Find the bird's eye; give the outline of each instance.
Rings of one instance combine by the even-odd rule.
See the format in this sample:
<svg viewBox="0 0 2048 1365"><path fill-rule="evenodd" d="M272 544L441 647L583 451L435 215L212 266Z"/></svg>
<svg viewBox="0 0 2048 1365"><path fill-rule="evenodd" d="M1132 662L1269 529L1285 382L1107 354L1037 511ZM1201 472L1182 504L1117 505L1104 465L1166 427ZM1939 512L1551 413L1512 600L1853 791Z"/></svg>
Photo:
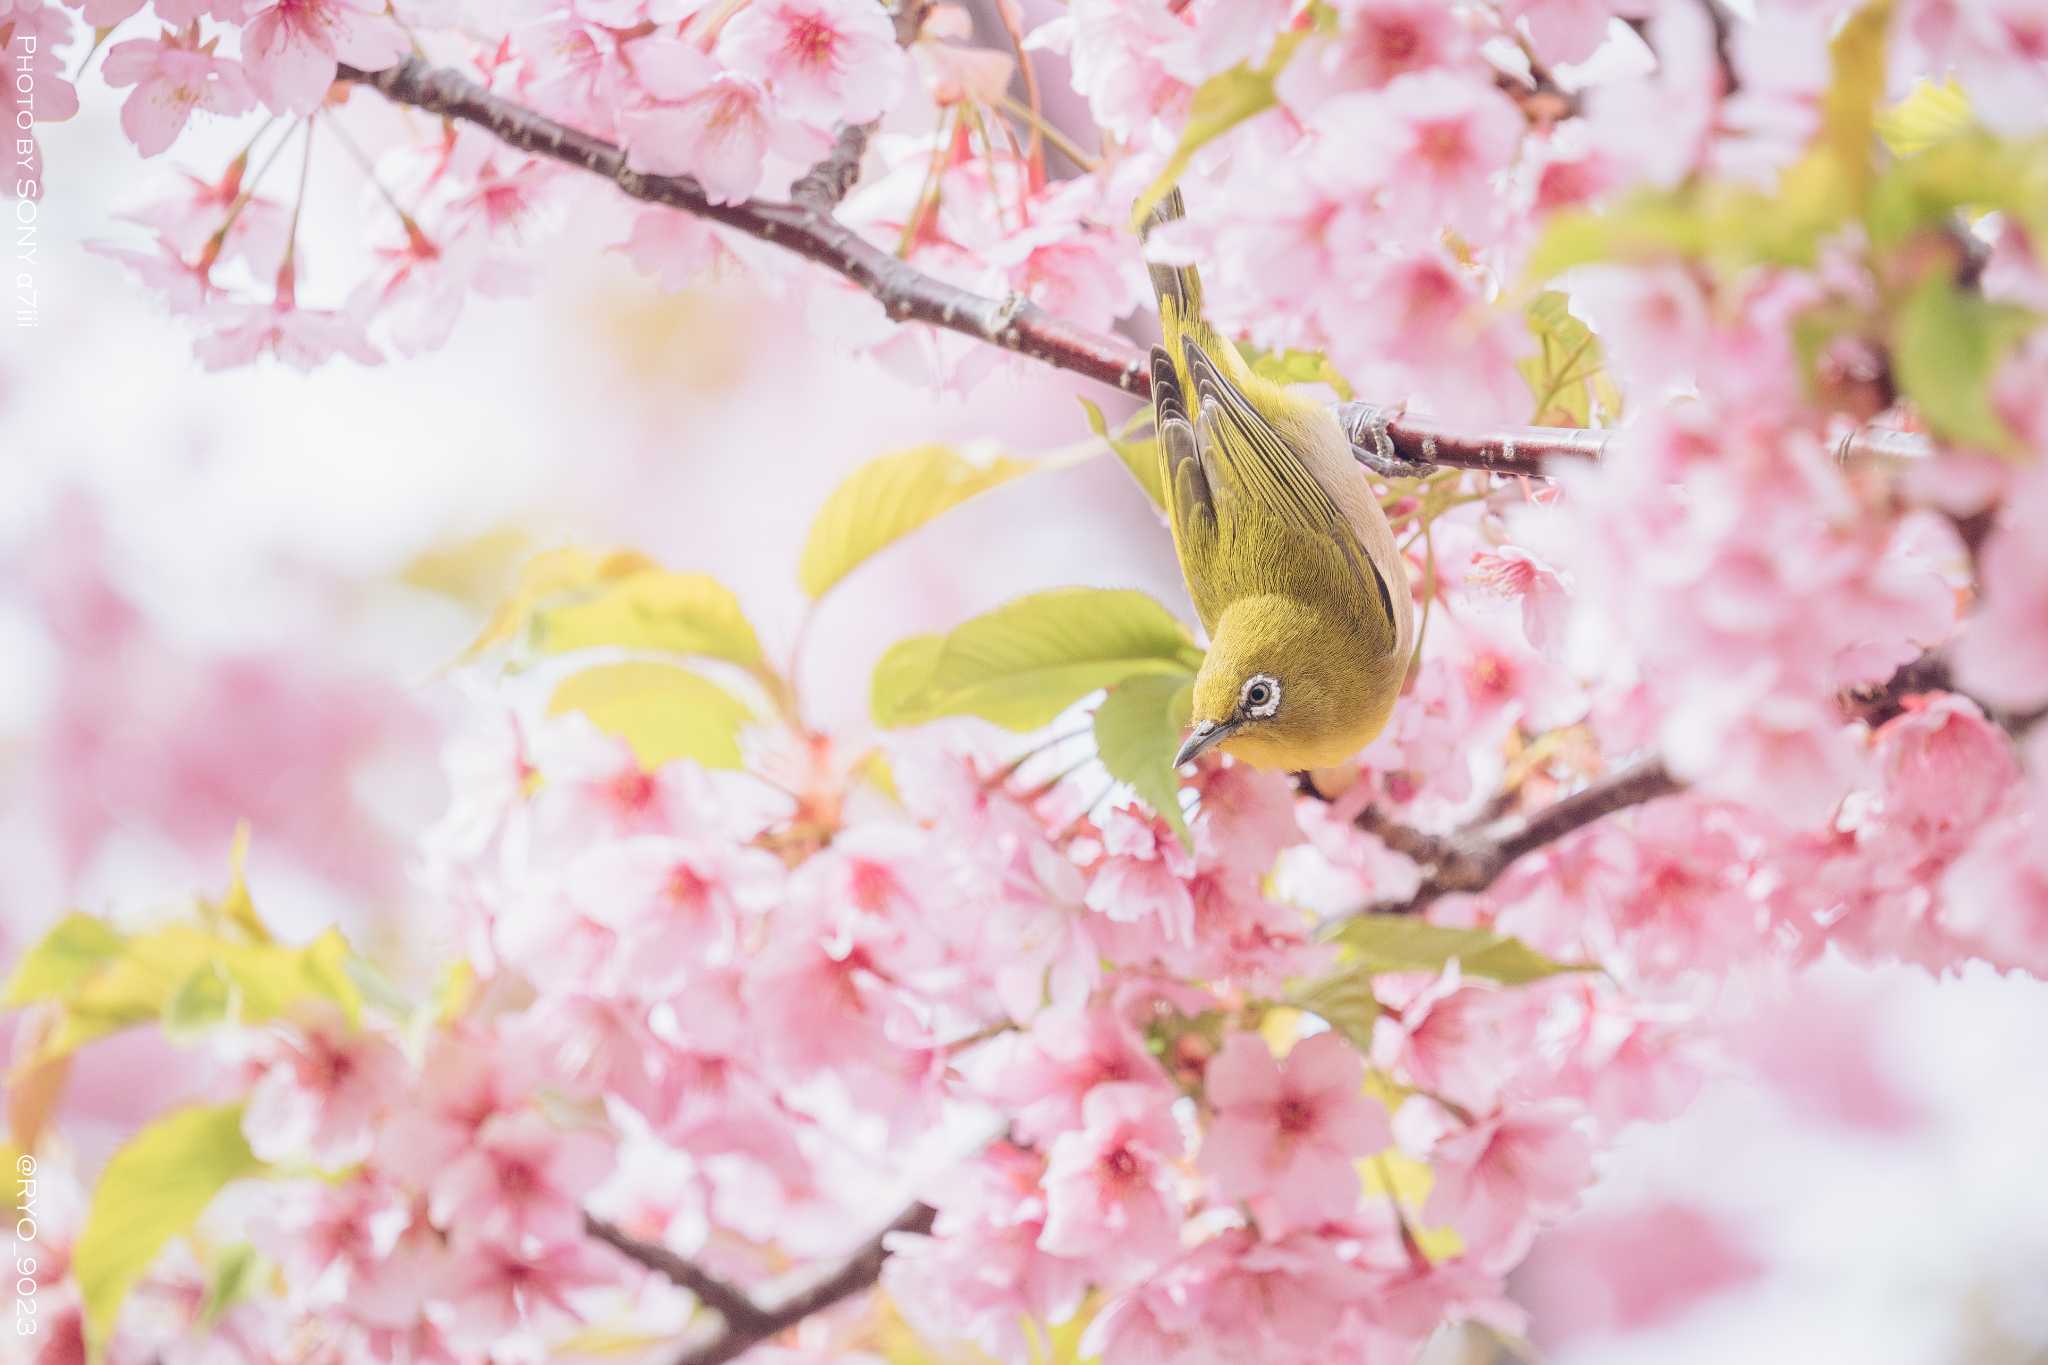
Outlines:
<svg viewBox="0 0 2048 1365"><path fill-rule="evenodd" d="M1264 718L1274 715L1278 709L1280 698L1280 685L1278 680L1268 675L1258 674L1248 680L1241 692L1241 706L1251 717Z"/></svg>

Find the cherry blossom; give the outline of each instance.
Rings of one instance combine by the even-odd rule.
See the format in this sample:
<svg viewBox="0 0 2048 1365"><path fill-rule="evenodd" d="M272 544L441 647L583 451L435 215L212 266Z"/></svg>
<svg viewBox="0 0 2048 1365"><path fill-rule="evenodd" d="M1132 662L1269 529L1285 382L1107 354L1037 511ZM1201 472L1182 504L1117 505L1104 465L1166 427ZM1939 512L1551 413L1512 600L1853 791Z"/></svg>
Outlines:
<svg viewBox="0 0 2048 1365"><path fill-rule="evenodd" d="M390 65L407 51L404 34L376 0L276 0L250 14L243 32L243 52L249 80L268 107L279 113L309 113L322 101L341 61L372 71Z"/></svg>
<svg viewBox="0 0 2048 1365"><path fill-rule="evenodd" d="M122 106L122 126L144 157L165 151L182 132L192 112L202 110L211 114L237 115L253 107L256 99L238 64L217 57L199 43L196 29L154 40L130 40L109 48L102 73L110 85L136 87Z"/></svg>
<svg viewBox="0 0 2048 1365"><path fill-rule="evenodd" d="M1061 1135L1050 1148L1044 1179L1046 1213L1038 1244L1045 1251L1099 1263L1147 1262L1165 1259L1178 1243L1181 1208L1170 1163L1182 1148L1181 1132L1156 1091L1143 1085L1109 1085L1092 1090L1082 1106L1082 1125Z"/></svg>
<svg viewBox="0 0 2048 1365"><path fill-rule="evenodd" d="M1323 1032L1298 1042L1282 1062L1276 1062L1263 1040L1251 1035L1233 1035L1209 1067L1205 1083L1215 1112L1202 1147L1201 1164L1227 1198L1250 1200L1263 1228L1274 1234L1346 1213L1359 1183L1352 1162L1389 1146L1392 1137L1383 1108L1362 1094L1363 1060L1337 1035Z"/></svg>

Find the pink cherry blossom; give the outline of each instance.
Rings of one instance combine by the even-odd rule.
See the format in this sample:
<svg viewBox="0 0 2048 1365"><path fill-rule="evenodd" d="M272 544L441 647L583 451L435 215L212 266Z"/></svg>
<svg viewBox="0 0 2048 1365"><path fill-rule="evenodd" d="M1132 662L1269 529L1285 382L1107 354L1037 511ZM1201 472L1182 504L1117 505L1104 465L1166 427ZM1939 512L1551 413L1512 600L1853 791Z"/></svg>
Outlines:
<svg viewBox="0 0 2048 1365"><path fill-rule="evenodd" d="M1173 1163L1183 1148L1179 1129L1156 1088L1139 1085L1107 1085L1092 1090L1083 1104L1083 1126L1062 1135L1051 1145L1043 1185L1047 1211L1037 1245L1053 1254L1084 1259L1092 1264L1126 1266L1165 1259L1178 1244L1182 1210Z"/></svg>
<svg viewBox="0 0 2048 1365"><path fill-rule="evenodd" d="M243 52L250 82L273 112L305 114L317 107L334 81L339 62L370 70L384 69L406 53L408 45L403 32L387 14L382 0L275 0L249 17L243 32Z"/></svg>
<svg viewBox="0 0 2048 1365"><path fill-rule="evenodd" d="M1276 1062L1262 1038L1247 1034L1232 1034L1206 1072L1205 1086L1214 1114L1201 1150L1200 1163L1226 1198L1250 1200L1264 1230L1277 1237L1292 1228L1343 1216L1355 1202L1360 1184L1353 1162L1391 1145L1392 1136L1384 1108L1363 1093L1364 1063L1335 1033L1320 1033L1296 1043L1283 1063Z"/></svg>
<svg viewBox="0 0 2048 1365"><path fill-rule="evenodd" d="M1470 36L1453 11L1425 0L1350 0L1338 6L1340 25L1337 34L1312 37L1283 70L1275 86L1282 100L1304 118L1315 113L1325 101L1340 94L1384 87L1399 77L1431 67L1452 65L1467 58L1473 49Z"/></svg>
<svg viewBox="0 0 2048 1365"><path fill-rule="evenodd" d="M110 85L135 87L122 107L122 126L143 156L153 156L165 150L182 133L191 114L198 110L221 115L238 115L253 107L256 98L238 64L216 56L199 42L196 29L183 34L169 33L159 39L137 39L115 44L108 52L101 72Z"/></svg>
<svg viewBox="0 0 2048 1365"><path fill-rule="evenodd" d="M2043 539L2029 530L2048 507L2048 476L2037 466L2014 489L1999 522L1979 553L1985 599L1955 647L1959 680L1970 692L1995 705L2029 709L2048 701L2048 554L2044 554Z"/></svg>
<svg viewBox="0 0 2048 1365"><path fill-rule="evenodd" d="M1400 187L1388 200L1388 210L1402 222L1448 224L1472 238L1491 237L1497 207L1493 181L1507 169L1519 145L1525 122L1510 100L1494 89L1442 72L1428 71L1400 77L1377 94L1347 97L1342 106L1325 111L1334 155L1357 159L1364 172L1382 184Z"/></svg>
<svg viewBox="0 0 2048 1365"><path fill-rule="evenodd" d="M1514 0L1503 8L1526 26L1537 55L1548 63L1574 63L1588 59L1607 37L1615 16L1641 19L1658 7L1650 0Z"/></svg>
<svg viewBox="0 0 2048 1365"><path fill-rule="evenodd" d="M886 14L880 7L857 0L755 0L723 28L717 54L734 68L771 87L780 108L816 127L829 130L835 122L859 123L871 120L893 104L907 74L907 60L895 40Z"/></svg>
<svg viewBox="0 0 2048 1365"><path fill-rule="evenodd" d="M1164 1088L1166 1078L1132 1026L1114 1010L1100 1005L1085 1010L1049 1009L1040 1013L1018 1047L1002 1056L992 1072L992 1086L1015 1111L1017 1134L1032 1141L1048 1142L1081 1123L1085 1100L1099 1085L1147 1084Z"/></svg>
<svg viewBox="0 0 2048 1365"><path fill-rule="evenodd" d="M341 353L365 365L378 365L384 358L366 336L367 319L360 307L340 310L299 307L288 290L271 301L215 305L211 312L218 329L194 343L194 354L208 370L219 370L250 363L268 355L295 369L308 372Z"/></svg>
<svg viewBox="0 0 2048 1365"><path fill-rule="evenodd" d="M1590 1145L1567 1106L1523 1106L1483 1116L1440 1137L1429 1152L1435 1180L1422 1214L1429 1223L1456 1226L1474 1256L1506 1264L1520 1258L1534 1229L1533 1219L1562 1212L1574 1203L1592 1175Z"/></svg>
<svg viewBox="0 0 2048 1365"><path fill-rule="evenodd" d="M1509 1074L1514 1006L1498 992L1464 980L1455 962L1404 1002L1386 1012L1390 1026L1380 1029L1374 1038L1376 1062L1423 1090L1470 1107L1484 1108Z"/></svg>
<svg viewBox="0 0 2048 1365"><path fill-rule="evenodd" d="M493 1349L524 1328L582 1319L577 1301L584 1291L616 1281L613 1265L594 1244L577 1239L539 1248L517 1248L498 1243L481 1243L459 1262L447 1297L457 1336L475 1348Z"/></svg>
<svg viewBox="0 0 2048 1365"><path fill-rule="evenodd" d="M892 1239L892 1255L884 1270L884 1284L928 1339L967 1342L1006 1359L1029 1349L1025 1321L1056 1322L1068 1317L1085 1292L1088 1276L1083 1262L1049 1254L1038 1246L1045 1222L1044 1159L1024 1149L999 1142L952 1180L936 1199L939 1211L931 1236Z"/></svg>
<svg viewBox="0 0 2048 1365"><path fill-rule="evenodd" d="M356 1030L333 1009L307 1013L254 1044L248 1063L254 1077L243 1125L252 1150L266 1160L309 1159L338 1167L360 1159L370 1148L374 1130L397 1095L404 1073L404 1060L391 1042L375 1033Z"/></svg>
<svg viewBox="0 0 2048 1365"><path fill-rule="evenodd" d="M517 1247L532 1239L543 1244L576 1237L581 1231L581 1201L602 1179L610 1163L610 1144L597 1131L559 1128L540 1114L531 1111L493 1116L478 1131L472 1144L435 1175L429 1188L429 1214L437 1225L459 1235Z"/></svg>
<svg viewBox="0 0 2048 1365"><path fill-rule="evenodd" d="M1186 879L1193 871L1192 860L1164 823L1127 804L1110 811L1102 826L1102 858L1094 870L1086 898L1090 908L1119 923L1136 925L1160 941L1185 944L1192 941L1194 908Z"/></svg>

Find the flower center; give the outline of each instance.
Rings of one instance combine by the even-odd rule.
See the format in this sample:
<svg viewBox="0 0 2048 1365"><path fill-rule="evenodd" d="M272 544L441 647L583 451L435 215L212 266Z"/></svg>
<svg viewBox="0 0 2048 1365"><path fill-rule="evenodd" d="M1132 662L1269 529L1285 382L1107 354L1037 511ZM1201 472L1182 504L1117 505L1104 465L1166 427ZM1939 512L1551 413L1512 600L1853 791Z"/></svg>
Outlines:
<svg viewBox="0 0 2048 1365"><path fill-rule="evenodd" d="M822 17L816 14L806 14L794 17L788 28L785 40L785 51L803 66L834 66L839 37L837 30Z"/></svg>

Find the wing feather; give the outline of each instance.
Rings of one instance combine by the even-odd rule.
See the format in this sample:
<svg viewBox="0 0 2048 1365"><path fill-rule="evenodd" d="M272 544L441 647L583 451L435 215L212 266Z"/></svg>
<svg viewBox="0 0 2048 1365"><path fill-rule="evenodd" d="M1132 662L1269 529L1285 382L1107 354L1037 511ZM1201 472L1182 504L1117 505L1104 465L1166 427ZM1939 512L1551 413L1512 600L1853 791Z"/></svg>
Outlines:
<svg viewBox="0 0 2048 1365"><path fill-rule="evenodd" d="M1361 588L1377 597L1392 649L1407 645L1408 597L1404 580L1398 599L1378 559L1384 553L1393 564L1393 544L1375 507L1368 508L1362 477L1356 489L1342 488L1343 506L1323 477L1296 453L1302 442L1285 438L1194 339L1186 338L1182 346L1196 393L1203 464L1211 470L1212 483L1241 486L1244 497L1280 517L1282 523L1305 536L1308 544L1334 546Z"/></svg>
<svg viewBox="0 0 2048 1365"><path fill-rule="evenodd" d="M1212 567L1220 533L1213 486L1201 455L1199 443L1173 363L1163 347L1155 346L1151 353L1152 389L1160 460L1162 491L1175 543L1198 615L1209 629L1221 608L1214 600Z"/></svg>

